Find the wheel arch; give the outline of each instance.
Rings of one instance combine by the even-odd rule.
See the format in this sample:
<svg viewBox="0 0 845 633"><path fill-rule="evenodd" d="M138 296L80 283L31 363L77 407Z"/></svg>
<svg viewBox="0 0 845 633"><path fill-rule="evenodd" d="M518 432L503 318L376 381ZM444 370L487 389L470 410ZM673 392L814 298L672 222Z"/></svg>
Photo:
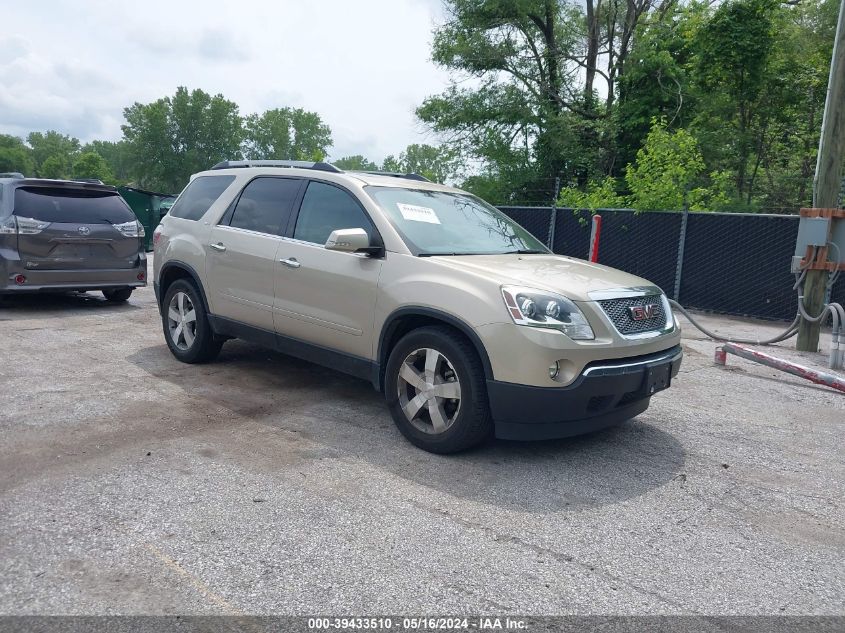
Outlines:
<svg viewBox="0 0 845 633"><path fill-rule="evenodd" d="M420 306L406 306L396 310L389 315L382 326L378 347L378 374L376 386L379 391L383 391L384 385L384 378L388 356L396 343L407 333L418 328L433 325L444 325L456 330L472 344L481 361L486 380L491 380L493 376L492 367L486 349L481 340L473 328L454 315L432 308Z"/></svg>
<svg viewBox="0 0 845 633"><path fill-rule="evenodd" d="M159 274L158 282L159 286L159 295L158 300L160 309L162 307L167 290L171 284L180 279L188 279L194 283L200 295L206 314L211 314L204 288L195 269L188 264L177 260L171 260L164 264Z"/></svg>

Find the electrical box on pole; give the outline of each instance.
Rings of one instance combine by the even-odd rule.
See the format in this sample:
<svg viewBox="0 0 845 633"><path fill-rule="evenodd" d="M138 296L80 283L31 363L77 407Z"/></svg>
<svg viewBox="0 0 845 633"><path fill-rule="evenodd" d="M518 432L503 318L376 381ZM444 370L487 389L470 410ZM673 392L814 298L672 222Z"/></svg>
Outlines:
<svg viewBox="0 0 845 633"><path fill-rule="evenodd" d="M842 264L843 251L842 236L845 231L845 218L837 215L842 174L842 166L845 155L845 2L840 7L831 63L813 191L813 210L802 210L801 225L799 229L799 238L793 263L794 270L797 257L804 257L806 272L804 284L804 308L810 316L819 315L824 308L826 301L825 293L828 275ZM800 324L797 345L797 350L817 352L821 323L802 319ZM825 219L829 222L826 228L826 241L825 245L804 243L805 253L800 252L802 236L818 241L817 232L823 231L820 222L814 222L810 228L810 221Z"/></svg>

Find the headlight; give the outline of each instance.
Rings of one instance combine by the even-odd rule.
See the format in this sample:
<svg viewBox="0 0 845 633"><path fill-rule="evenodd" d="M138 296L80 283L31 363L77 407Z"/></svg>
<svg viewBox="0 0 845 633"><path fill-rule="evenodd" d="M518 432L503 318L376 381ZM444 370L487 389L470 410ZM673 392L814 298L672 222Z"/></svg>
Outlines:
<svg viewBox="0 0 845 633"><path fill-rule="evenodd" d="M555 329L562 332L572 339L577 340L594 340L594 333L583 314L573 302L563 296L539 290L512 286L502 286L502 293L507 309L513 320L518 325Z"/></svg>

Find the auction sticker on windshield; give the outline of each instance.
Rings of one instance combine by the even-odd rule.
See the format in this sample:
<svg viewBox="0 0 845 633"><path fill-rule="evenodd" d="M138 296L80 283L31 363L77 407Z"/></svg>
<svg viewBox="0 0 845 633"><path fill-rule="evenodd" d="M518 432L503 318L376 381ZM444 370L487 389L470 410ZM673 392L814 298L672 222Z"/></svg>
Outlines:
<svg viewBox="0 0 845 633"><path fill-rule="evenodd" d="M434 224L441 224L441 223L433 208L401 203L396 203L404 219L411 221L431 223Z"/></svg>

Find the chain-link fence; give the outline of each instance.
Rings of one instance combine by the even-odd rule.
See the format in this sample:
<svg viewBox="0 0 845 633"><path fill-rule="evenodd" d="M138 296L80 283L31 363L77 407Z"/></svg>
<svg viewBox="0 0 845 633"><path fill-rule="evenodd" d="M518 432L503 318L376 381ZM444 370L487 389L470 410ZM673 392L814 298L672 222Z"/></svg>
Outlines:
<svg viewBox="0 0 845 633"><path fill-rule="evenodd" d="M646 212L638 214L630 210L598 210L603 219L598 262L645 278L661 287L668 295L688 307L723 313L761 318L791 320L796 313L797 299L790 267L796 244L799 217L794 215L746 214L691 212L687 214L685 230L683 212ZM542 207L499 207L548 246L552 237L554 253L583 258L587 257L591 227L591 213L560 208L555 210ZM832 301L845 302L845 274L832 287Z"/></svg>

